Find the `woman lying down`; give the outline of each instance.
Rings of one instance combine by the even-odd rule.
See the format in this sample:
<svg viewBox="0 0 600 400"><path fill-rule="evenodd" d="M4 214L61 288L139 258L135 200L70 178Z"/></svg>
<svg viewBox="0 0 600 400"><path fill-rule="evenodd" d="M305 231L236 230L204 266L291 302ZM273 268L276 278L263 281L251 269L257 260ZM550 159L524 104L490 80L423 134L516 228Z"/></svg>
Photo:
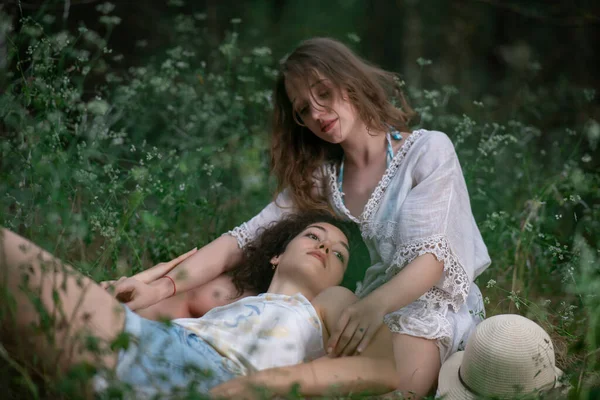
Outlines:
<svg viewBox="0 0 600 400"><path fill-rule="evenodd" d="M100 286L25 239L8 230L2 230L0 253L0 284L13 299L0 301L4 341L27 338L35 356L57 361L63 370L80 363L91 364L97 368L94 384L95 391L101 391L109 384L130 388L138 396L170 395L185 393L191 388L199 392L234 398L252 397L257 387L265 388L270 394L287 394L296 383L301 394L305 396L353 393L367 391L373 394L391 391L397 386L393 354L389 352L391 337L388 329L380 329L371 343L360 355L342 358L330 358L325 355L324 344L345 307L358 299L350 291L339 286L350 259L350 251L360 239L350 226L326 215L310 213L291 216L267 228L246 251L246 259L255 262L248 277L260 270L265 277L272 273L272 281L266 293L241 299L228 305L211 310L202 317L177 319L168 324L142 318L121 304ZM41 322L32 294L37 292L50 320L51 335L35 335ZM104 351L82 351L81 339L92 334L106 345ZM118 351L107 350L123 343L127 335L131 340ZM234 281L244 279L243 272Z"/></svg>

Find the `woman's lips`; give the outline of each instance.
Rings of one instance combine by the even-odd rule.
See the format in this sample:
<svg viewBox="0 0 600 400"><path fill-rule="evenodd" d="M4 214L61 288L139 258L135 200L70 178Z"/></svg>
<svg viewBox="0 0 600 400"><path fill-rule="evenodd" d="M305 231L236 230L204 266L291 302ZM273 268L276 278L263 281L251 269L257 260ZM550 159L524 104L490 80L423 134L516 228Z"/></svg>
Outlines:
<svg viewBox="0 0 600 400"><path fill-rule="evenodd" d="M324 267L325 265L325 256L322 252L316 251L312 251L308 253L308 254L320 260L323 265Z"/></svg>
<svg viewBox="0 0 600 400"><path fill-rule="evenodd" d="M336 123L338 119L334 119L334 120L328 122L321 127L322 132L326 133L332 130Z"/></svg>

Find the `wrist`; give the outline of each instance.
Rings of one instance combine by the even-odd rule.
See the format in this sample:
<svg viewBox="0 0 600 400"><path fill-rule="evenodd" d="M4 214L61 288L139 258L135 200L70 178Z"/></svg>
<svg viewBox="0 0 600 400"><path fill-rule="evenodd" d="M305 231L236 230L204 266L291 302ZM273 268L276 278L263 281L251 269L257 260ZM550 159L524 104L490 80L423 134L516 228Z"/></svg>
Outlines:
<svg viewBox="0 0 600 400"><path fill-rule="evenodd" d="M385 315L391 312L396 310L392 301L392 296L388 295L382 286L367 296L364 300L367 301L373 305L378 309L382 310L383 314Z"/></svg>
<svg viewBox="0 0 600 400"><path fill-rule="evenodd" d="M276 369L266 369L268 370L263 370L251 375L243 377L245 386L256 393L257 389L260 391L267 391L267 393L284 395L289 393L293 384L288 382L286 378L282 378L281 370Z"/></svg>
<svg viewBox="0 0 600 400"><path fill-rule="evenodd" d="M174 279L172 282L172 278L164 276L158 279L157 279L149 284L157 293L160 300L163 300L172 296L176 291L174 284Z"/></svg>

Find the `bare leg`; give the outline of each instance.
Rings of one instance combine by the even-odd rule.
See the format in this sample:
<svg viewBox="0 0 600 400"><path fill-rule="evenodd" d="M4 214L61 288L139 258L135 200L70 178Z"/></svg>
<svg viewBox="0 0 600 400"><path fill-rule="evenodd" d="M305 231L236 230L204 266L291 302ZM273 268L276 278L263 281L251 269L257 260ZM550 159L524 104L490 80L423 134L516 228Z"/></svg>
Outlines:
<svg viewBox="0 0 600 400"><path fill-rule="evenodd" d="M52 362L54 367L58 366L64 369L83 361L113 369L116 365L117 355L113 352L93 353L82 346L82 338L93 336L99 339L99 343L111 342L122 332L124 324L124 313L121 305L97 284L54 257L34 244L10 231L0 228L0 324L3 336L7 334L12 341L17 341L19 346L29 346L32 354Z"/></svg>
<svg viewBox="0 0 600 400"><path fill-rule="evenodd" d="M392 340L397 372L398 372L398 391L402 393L405 399L418 399L426 396L434 390L441 365L439 351L436 343L432 340L397 333L392 335Z"/></svg>

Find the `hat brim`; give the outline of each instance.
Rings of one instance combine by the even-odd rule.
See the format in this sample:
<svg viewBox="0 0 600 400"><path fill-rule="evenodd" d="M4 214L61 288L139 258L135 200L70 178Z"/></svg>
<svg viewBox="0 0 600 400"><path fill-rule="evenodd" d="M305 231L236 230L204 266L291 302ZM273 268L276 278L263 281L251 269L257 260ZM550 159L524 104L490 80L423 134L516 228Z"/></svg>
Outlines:
<svg viewBox="0 0 600 400"><path fill-rule="evenodd" d="M462 363L465 351L461 351L455 353L444 362L441 367L438 380L438 395L444 400L476 400L477 396L472 393L464 387L459 378L459 369ZM559 368L554 367L557 379L555 388L562 387L559 380L563 373Z"/></svg>
<svg viewBox="0 0 600 400"><path fill-rule="evenodd" d="M442 365L440 371L438 382L438 395L445 400L475 400L476 396L467 390L460 381L458 372L464 357L464 351L459 351L450 356Z"/></svg>

